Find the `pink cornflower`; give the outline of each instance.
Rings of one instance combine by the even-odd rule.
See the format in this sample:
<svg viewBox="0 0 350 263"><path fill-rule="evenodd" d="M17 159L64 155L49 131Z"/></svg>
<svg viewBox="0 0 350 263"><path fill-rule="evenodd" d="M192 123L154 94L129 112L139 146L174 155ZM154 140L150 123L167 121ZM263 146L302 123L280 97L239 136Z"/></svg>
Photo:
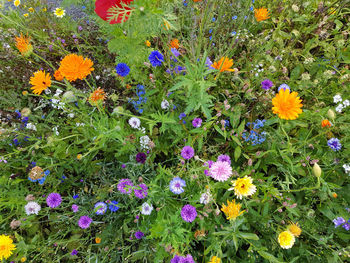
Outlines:
<svg viewBox="0 0 350 263"><path fill-rule="evenodd" d="M226 181L232 174L232 168L228 162L224 161L218 161L214 163L213 163L211 167L209 172L211 177L218 181Z"/></svg>

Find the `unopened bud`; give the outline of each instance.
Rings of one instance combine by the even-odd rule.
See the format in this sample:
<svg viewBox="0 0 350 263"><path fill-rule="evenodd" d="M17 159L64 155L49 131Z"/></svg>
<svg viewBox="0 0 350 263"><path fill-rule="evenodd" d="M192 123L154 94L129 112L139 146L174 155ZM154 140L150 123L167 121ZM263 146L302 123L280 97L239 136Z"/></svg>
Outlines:
<svg viewBox="0 0 350 263"><path fill-rule="evenodd" d="M330 119L334 120L336 115L335 116L335 112L333 110L329 109L327 113L327 115Z"/></svg>
<svg viewBox="0 0 350 263"><path fill-rule="evenodd" d="M322 169L320 167L316 162L313 167L313 173L316 177L320 177L322 173Z"/></svg>

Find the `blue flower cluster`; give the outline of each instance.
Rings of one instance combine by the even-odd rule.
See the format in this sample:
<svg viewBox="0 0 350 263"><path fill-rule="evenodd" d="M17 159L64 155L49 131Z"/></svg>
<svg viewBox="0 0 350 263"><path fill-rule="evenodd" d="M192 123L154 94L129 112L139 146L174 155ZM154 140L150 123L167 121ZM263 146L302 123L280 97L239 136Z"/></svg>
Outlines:
<svg viewBox="0 0 350 263"><path fill-rule="evenodd" d="M266 133L264 132L259 133L259 129L264 127L264 124L266 120L261 120L257 119L256 121L251 123L249 121L246 125L249 129L250 127L250 132L243 132L242 134L242 138L247 142L251 142L253 146L263 143L266 139Z"/></svg>
<svg viewBox="0 0 350 263"><path fill-rule="evenodd" d="M147 97L142 95L145 95L145 89L143 85L137 85L136 91L137 97L138 95L138 99L137 101L130 99L129 98L129 103L131 103L134 107L135 110L141 114L142 112L143 114L143 107L142 109L143 104L147 102Z"/></svg>
<svg viewBox="0 0 350 263"><path fill-rule="evenodd" d="M20 110L15 110L16 114L17 114L16 118L19 119L21 119L22 124L21 125L19 129L20 129L20 130L25 128L27 125L29 118L27 117L23 117L22 119L22 114L18 111Z"/></svg>

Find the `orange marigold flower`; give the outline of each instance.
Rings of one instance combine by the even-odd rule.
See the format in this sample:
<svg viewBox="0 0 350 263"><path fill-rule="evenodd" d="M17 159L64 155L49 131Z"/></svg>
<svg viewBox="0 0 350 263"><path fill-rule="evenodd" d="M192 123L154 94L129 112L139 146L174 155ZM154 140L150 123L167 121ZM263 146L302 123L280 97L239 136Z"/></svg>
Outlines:
<svg viewBox="0 0 350 263"><path fill-rule="evenodd" d="M299 97L297 97L298 93L294 92L290 93L289 89L283 90L285 89L281 89L279 92L272 100L273 107L272 108L274 114L278 114L279 118L289 120L293 120L297 118L302 112L301 106L302 107L303 106Z"/></svg>
<svg viewBox="0 0 350 263"><path fill-rule="evenodd" d="M145 44L148 48L149 47L151 46L151 42L147 40L146 39Z"/></svg>
<svg viewBox="0 0 350 263"><path fill-rule="evenodd" d="M16 44L16 46L20 52L23 56L29 56L33 50L33 48L31 44L30 43L30 37L26 37L22 35L22 33L21 32L21 36L15 38Z"/></svg>
<svg viewBox="0 0 350 263"><path fill-rule="evenodd" d="M337 193L333 192L332 195L333 198L337 198L338 197Z"/></svg>
<svg viewBox="0 0 350 263"><path fill-rule="evenodd" d="M34 94L39 94L39 95L46 89L51 86L51 78L49 74L50 73L45 74L45 71L39 71L35 72L33 77L30 78L30 84L34 86L30 88L32 89Z"/></svg>
<svg viewBox="0 0 350 263"><path fill-rule="evenodd" d="M71 82L76 80L79 79L83 80L84 79L95 69L91 66L93 66L93 62L88 58L85 58L85 59L81 56L74 54L69 54L62 59L61 64L58 70L60 71L61 75Z"/></svg>
<svg viewBox="0 0 350 263"><path fill-rule="evenodd" d="M179 47L179 40L178 39L174 39L172 40L171 40L170 44L170 48L174 48L178 49Z"/></svg>
<svg viewBox="0 0 350 263"><path fill-rule="evenodd" d="M93 92L90 94L89 100L92 105L96 105L100 102L102 101L103 102L106 96L104 90L100 88L97 89Z"/></svg>
<svg viewBox="0 0 350 263"><path fill-rule="evenodd" d="M195 2L201 2L203 0L192 0Z"/></svg>
<svg viewBox="0 0 350 263"><path fill-rule="evenodd" d="M96 244L102 243L101 242L101 238L97 237L95 239Z"/></svg>
<svg viewBox="0 0 350 263"><path fill-rule="evenodd" d="M56 70L54 73L54 78L58 81L62 81L64 78L59 70Z"/></svg>
<svg viewBox="0 0 350 263"><path fill-rule="evenodd" d="M220 70L220 72L228 71L231 72L236 71L230 67L234 66L233 65L233 60L228 58L229 57L222 57L218 62L214 62L211 66L216 69Z"/></svg>
<svg viewBox="0 0 350 263"><path fill-rule="evenodd" d="M331 127L332 125L330 121L326 119L321 121L323 122L321 124L323 128L326 127Z"/></svg>
<svg viewBox="0 0 350 263"><path fill-rule="evenodd" d="M260 22L266 20L270 18L268 11L266 8L260 8L258 9L254 9L254 14L257 21L258 22Z"/></svg>

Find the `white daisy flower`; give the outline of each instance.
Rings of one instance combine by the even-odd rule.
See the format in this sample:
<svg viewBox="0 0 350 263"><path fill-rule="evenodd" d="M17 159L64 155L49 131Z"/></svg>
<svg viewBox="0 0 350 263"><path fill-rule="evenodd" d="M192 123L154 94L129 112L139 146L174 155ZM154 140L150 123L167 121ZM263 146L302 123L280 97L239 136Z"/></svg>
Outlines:
<svg viewBox="0 0 350 263"><path fill-rule="evenodd" d="M337 103L342 101L342 97L341 96L337 94L337 96L336 94L333 98L334 103Z"/></svg>
<svg viewBox="0 0 350 263"><path fill-rule="evenodd" d="M165 110L167 110L169 108L170 104L167 100L164 99L161 103L161 108Z"/></svg>
<svg viewBox="0 0 350 263"><path fill-rule="evenodd" d="M32 202L28 202L28 203L25 207L26 214L29 215L34 214L38 215L38 214L41 209L41 207L37 202L31 201Z"/></svg>
<svg viewBox="0 0 350 263"><path fill-rule="evenodd" d="M141 122L139 121L141 120L136 117L131 117L133 118L130 118L128 122L129 124L132 128L136 129L140 128Z"/></svg>
<svg viewBox="0 0 350 263"><path fill-rule="evenodd" d="M341 113L344 107L343 104L339 104L335 109L337 112Z"/></svg>
<svg viewBox="0 0 350 263"><path fill-rule="evenodd" d="M150 215L153 209L152 203L151 205L146 202L142 204L141 210L141 214L146 215Z"/></svg>

